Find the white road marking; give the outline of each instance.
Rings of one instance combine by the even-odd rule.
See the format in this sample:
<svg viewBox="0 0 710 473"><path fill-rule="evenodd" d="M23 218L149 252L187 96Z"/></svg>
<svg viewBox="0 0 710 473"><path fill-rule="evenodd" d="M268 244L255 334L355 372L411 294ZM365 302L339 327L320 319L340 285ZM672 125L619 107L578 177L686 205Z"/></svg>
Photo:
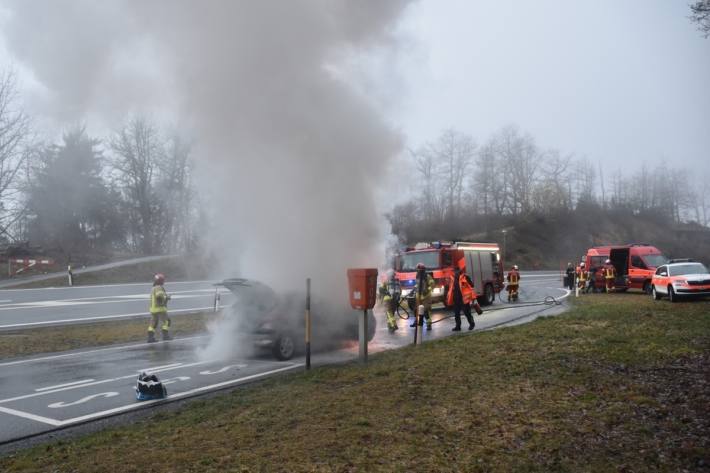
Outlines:
<svg viewBox="0 0 710 473"><path fill-rule="evenodd" d="M180 366L183 364L181 363L174 363L172 364L171 364L155 367L138 370L139 373L148 372L153 373L158 372L165 368L170 368Z"/></svg>
<svg viewBox="0 0 710 473"><path fill-rule="evenodd" d="M304 366L305 365L301 363L256 374L240 378L205 386L182 392L169 395L165 398L126 405L61 421L60 420L58 425L63 426L102 417L109 415L136 409L143 406L187 397L195 394L252 380Z"/></svg>
<svg viewBox="0 0 710 473"><path fill-rule="evenodd" d="M36 392L31 394L21 395L10 398L0 400L0 404L54 393L74 389L87 387L127 379L137 379L137 375L135 374L128 375L80 384L55 389L41 392ZM207 361L203 361L177 365L179 366L167 366L157 370L151 370L152 373L162 372L167 371L201 365L214 362L216 360L209 360Z"/></svg>
<svg viewBox="0 0 710 473"><path fill-rule="evenodd" d="M48 408L54 409L73 406L81 404L100 397L107 398L113 397L118 395L118 392L105 392L87 396L76 401L67 403L63 402L57 402L47 405Z"/></svg>
<svg viewBox="0 0 710 473"><path fill-rule="evenodd" d="M75 322L110 319L135 317L144 316L148 316L147 310L142 312L104 316L98 316L79 318L68 319L52 320L37 322L32 322L0 325L0 329L1 329L46 325L52 325ZM205 310L213 310L214 306L209 306L207 307L200 307L184 309L170 310L169 313L172 314Z"/></svg>
<svg viewBox="0 0 710 473"><path fill-rule="evenodd" d="M208 391L252 380L304 366L304 364L300 363L243 377L193 389L186 391L169 395L164 399L139 402L134 403L65 420L59 420L33 414L13 409L0 406L0 412L4 412L11 415L59 427L84 421L102 417L139 408L148 405L186 397L202 392Z"/></svg>
<svg viewBox="0 0 710 473"><path fill-rule="evenodd" d="M65 354L53 355L41 357L24 359L8 362L0 363L0 367L52 360L75 356L85 355L114 350L121 350L150 345L154 346L154 343L149 343L144 342L132 344L113 346L85 351L74 352ZM169 343L174 343L182 341L209 337L209 335L202 335L198 336L187 337L175 339ZM162 344L167 342L158 342Z"/></svg>
<svg viewBox="0 0 710 473"><path fill-rule="evenodd" d="M66 387L79 384L82 384L94 381L93 377L92 379L87 379L73 382L59 385L52 386L41 388L35 389L36 392L40 392L59 388Z"/></svg>
<svg viewBox="0 0 710 473"><path fill-rule="evenodd" d="M176 376L178 377L171 378L164 380L161 381L163 385L164 385L172 384L179 381L185 381L191 379L191 377L187 376Z"/></svg>
<svg viewBox="0 0 710 473"><path fill-rule="evenodd" d="M57 427L62 425L61 421L21 411L0 406L0 412L1 412L30 420L47 424Z"/></svg>
<svg viewBox="0 0 710 473"><path fill-rule="evenodd" d="M202 371L198 374L203 375L209 375L222 373L231 369L242 369L248 365L244 364L238 364L236 365L232 365L226 366L218 370L212 371L208 370Z"/></svg>
<svg viewBox="0 0 710 473"><path fill-rule="evenodd" d="M152 283L149 282L145 283L125 283L117 284L95 285L91 285L67 287L56 287L34 288L12 288L12 287L0 289L0 293L14 291L31 291L58 290L77 291L82 290L99 288L120 287L139 286L150 287ZM201 280L203 281L182 281L170 282L166 284L166 289L176 285L193 284L209 284L214 285L220 281ZM61 277L66 275L66 273L62 274L58 274L57 277Z"/></svg>
<svg viewBox="0 0 710 473"><path fill-rule="evenodd" d="M38 309L70 306L91 305L147 301L151 295L142 293L137 294L75 298L65 299L22 302L7 304L0 307L0 311L31 309ZM214 294L214 289L199 289L195 290L170 292L172 300L177 300L199 298L205 298ZM219 293L226 295L229 291ZM198 292L202 292L205 294L193 294Z"/></svg>

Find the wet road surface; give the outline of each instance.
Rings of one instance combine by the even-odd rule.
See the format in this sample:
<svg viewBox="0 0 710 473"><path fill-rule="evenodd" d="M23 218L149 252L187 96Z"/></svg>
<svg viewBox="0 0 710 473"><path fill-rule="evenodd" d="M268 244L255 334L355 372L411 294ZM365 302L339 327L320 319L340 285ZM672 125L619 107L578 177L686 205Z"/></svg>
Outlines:
<svg viewBox="0 0 710 473"><path fill-rule="evenodd" d="M286 362L279 362L267 357L235 357L226 360L202 359L200 349L208 343L209 337L205 335L152 344L142 343L60 353L0 362L0 444L12 440L148 407L154 402L162 403L166 401L136 402L134 389L139 372L156 373L166 385L169 395L167 401L177 400L283 373L304 369L303 356ZM570 293L562 288L558 273L536 272L522 274L520 300L517 304L506 304L497 300L482 316L475 316L477 330L467 333L464 317L462 336L501 326L527 322L541 315L552 315L565 311L565 304L528 306L524 304L543 300L548 295L563 300ZM407 320L399 320L399 330L389 334L381 311L375 311L378 324L375 337L369 345L370 353L396 348L412 343L413 331ZM352 343L340 350L326 353L315 353L312 357L314 366L357 359L357 343ZM423 331L424 342L452 335L453 319L449 318L434 324L432 331ZM434 311L434 321L447 317L450 313L442 309Z"/></svg>

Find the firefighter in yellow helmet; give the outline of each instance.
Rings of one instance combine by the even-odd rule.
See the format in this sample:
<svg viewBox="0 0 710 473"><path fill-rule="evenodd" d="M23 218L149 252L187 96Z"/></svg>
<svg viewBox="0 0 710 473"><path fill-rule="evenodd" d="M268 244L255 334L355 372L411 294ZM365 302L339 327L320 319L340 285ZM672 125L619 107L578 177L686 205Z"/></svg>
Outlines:
<svg viewBox="0 0 710 473"><path fill-rule="evenodd" d="M157 273L154 277L153 287L151 291L150 300L150 308L151 320L148 329L148 343L156 342L155 331L159 322L161 325L161 330L162 340L170 340L169 329L171 322L167 310L167 305L170 297L164 289L165 278L163 274Z"/></svg>
<svg viewBox="0 0 710 473"><path fill-rule="evenodd" d="M396 276L394 270L391 269L387 271L387 279L382 282L379 287L379 296L385 308L388 328L389 331L392 332L398 329L395 313L400 302L401 292L401 287L399 281Z"/></svg>
<svg viewBox="0 0 710 473"><path fill-rule="evenodd" d="M589 276L589 273L586 267L585 262L581 262L577 269L577 285L579 289L579 292L583 292L585 290Z"/></svg>
<svg viewBox="0 0 710 473"><path fill-rule="evenodd" d="M431 302L432 294L435 284L433 277L426 271L426 266L422 263L418 263L416 269L417 267L416 281L414 289L415 295L415 306L416 314L419 314L419 307L423 306L424 312L423 316L419 319L419 326L422 326L425 318L427 325L427 330L431 330L432 326L431 311ZM413 327L416 325L417 318L415 318L415 322L409 326Z"/></svg>

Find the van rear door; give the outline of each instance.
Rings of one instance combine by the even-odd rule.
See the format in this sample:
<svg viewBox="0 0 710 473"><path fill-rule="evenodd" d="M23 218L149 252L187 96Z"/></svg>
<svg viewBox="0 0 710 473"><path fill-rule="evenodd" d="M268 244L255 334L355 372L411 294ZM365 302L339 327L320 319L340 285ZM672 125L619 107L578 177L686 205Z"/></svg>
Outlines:
<svg viewBox="0 0 710 473"><path fill-rule="evenodd" d="M629 260L630 248L611 248L609 258L616 271L616 276L617 274L615 285L618 287L627 287L627 279L629 267Z"/></svg>

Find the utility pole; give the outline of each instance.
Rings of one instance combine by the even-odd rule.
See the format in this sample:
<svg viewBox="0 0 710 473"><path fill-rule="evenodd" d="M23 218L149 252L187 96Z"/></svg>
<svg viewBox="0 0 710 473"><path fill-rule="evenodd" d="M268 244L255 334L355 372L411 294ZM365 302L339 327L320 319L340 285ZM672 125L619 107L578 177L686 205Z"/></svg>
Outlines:
<svg viewBox="0 0 710 473"><path fill-rule="evenodd" d="M507 230L505 229L502 230L503 238L503 243L502 254L503 264L505 264L507 263L506 256L506 238Z"/></svg>

